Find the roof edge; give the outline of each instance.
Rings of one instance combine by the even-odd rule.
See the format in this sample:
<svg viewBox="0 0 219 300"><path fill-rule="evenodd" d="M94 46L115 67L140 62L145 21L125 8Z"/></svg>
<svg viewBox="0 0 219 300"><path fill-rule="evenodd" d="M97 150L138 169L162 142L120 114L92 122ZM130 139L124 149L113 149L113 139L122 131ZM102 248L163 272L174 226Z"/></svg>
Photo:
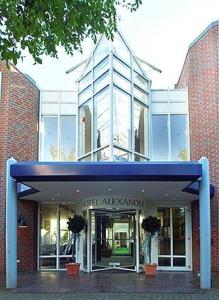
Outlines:
<svg viewBox="0 0 219 300"><path fill-rule="evenodd" d="M213 22L208 25L195 39L190 43L188 48L190 49L192 47L207 33L210 29L216 26L219 26L219 20L217 20Z"/></svg>

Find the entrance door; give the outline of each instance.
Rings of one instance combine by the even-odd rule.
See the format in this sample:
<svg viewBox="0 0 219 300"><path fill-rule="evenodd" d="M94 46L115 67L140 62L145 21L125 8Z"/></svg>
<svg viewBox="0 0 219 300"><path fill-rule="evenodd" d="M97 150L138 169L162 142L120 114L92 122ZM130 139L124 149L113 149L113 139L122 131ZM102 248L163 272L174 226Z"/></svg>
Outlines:
<svg viewBox="0 0 219 300"><path fill-rule="evenodd" d="M161 229L159 238L158 243L158 263L159 269L168 270L191 270L191 258L190 254L191 250L190 225L190 218L188 209L184 207L159 207L157 212L159 217L161 221Z"/></svg>
<svg viewBox="0 0 219 300"><path fill-rule="evenodd" d="M91 251L92 253L92 271L112 269L123 269L133 271L135 271L136 250L135 249L135 211L119 211L93 210L91 214L92 245Z"/></svg>

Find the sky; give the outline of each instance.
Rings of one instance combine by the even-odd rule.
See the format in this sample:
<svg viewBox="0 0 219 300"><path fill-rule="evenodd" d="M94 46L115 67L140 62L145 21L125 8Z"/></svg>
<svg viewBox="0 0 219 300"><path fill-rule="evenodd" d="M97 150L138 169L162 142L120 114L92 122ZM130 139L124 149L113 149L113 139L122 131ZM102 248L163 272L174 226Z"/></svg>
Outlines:
<svg viewBox="0 0 219 300"><path fill-rule="evenodd" d="M155 71L147 69L148 76L152 81L152 88L173 88L179 77L189 45L210 23L219 19L219 0L142 0L143 4L139 8L137 12L131 13L125 9L120 8L118 12L120 17L119 28L135 55L147 61L162 70L161 74ZM89 39L83 43L83 54L75 52L74 56L69 56L60 48L59 55L59 59L43 56L43 65L34 65L31 56L27 54L23 61L20 61L17 66L22 72L31 76L36 82L40 89L49 90L73 90L75 87L75 81L78 75L76 72L67 75L66 71L87 57L88 57L94 45Z"/></svg>

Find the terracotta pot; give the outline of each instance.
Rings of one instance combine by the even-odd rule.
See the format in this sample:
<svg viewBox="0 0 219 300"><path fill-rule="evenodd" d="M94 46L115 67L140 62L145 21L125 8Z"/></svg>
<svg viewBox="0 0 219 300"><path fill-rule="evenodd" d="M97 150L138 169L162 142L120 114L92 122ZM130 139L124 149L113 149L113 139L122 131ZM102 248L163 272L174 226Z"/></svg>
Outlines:
<svg viewBox="0 0 219 300"><path fill-rule="evenodd" d="M157 265L158 264L144 264L144 268L145 274L149 276L153 276L156 275Z"/></svg>
<svg viewBox="0 0 219 300"><path fill-rule="evenodd" d="M65 264L65 266L67 270L67 274L70 275L77 275L79 272L80 267L80 263L67 263L69 264Z"/></svg>

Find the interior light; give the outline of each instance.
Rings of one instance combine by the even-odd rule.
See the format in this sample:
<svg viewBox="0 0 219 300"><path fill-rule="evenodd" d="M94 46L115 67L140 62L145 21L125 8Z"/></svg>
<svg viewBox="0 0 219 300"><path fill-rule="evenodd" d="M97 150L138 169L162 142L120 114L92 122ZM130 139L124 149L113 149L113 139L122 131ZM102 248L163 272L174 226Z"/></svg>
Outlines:
<svg viewBox="0 0 219 300"><path fill-rule="evenodd" d="M111 188L108 188L108 191L111 191Z"/></svg>
<svg viewBox="0 0 219 300"><path fill-rule="evenodd" d="M144 189L140 190L144 193L145 190Z"/></svg>
<svg viewBox="0 0 219 300"><path fill-rule="evenodd" d="M166 197L169 195L166 193L163 195Z"/></svg>
<svg viewBox="0 0 219 300"><path fill-rule="evenodd" d="M75 191L79 192L81 190L78 189Z"/></svg>

